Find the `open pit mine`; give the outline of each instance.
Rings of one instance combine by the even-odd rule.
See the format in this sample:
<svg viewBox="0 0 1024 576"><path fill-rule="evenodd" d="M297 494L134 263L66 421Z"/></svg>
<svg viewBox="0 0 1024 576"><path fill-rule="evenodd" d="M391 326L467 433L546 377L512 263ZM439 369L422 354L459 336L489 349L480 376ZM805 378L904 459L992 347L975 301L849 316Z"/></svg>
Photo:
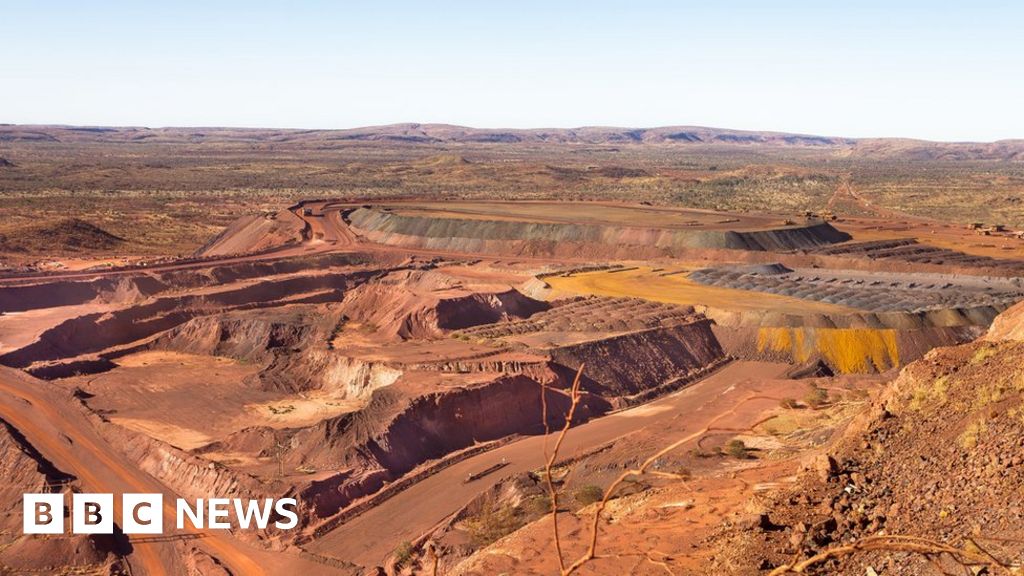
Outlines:
<svg viewBox="0 0 1024 576"><path fill-rule="evenodd" d="M650 545L640 573L661 574L659 565L679 561L681 573L707 573L681 559L704 543L712 528L735 521L746 498L792 484L796 465L845 428L854 409L904 366L934 356L933 349L972 343L1024 296L1024 261L976 252L968 232L937 222L944 244L937 247L880 217L828 218L740 214L608 202L307 200L277 212L243 217L189 257L78 271L9 273L0 279L0 502L5 508L0 536L0 573L211 574L547 574L559 571L550 533L551 486L562 492L562 542L567 556L586 552L590 512L620 472L645 466L597 515L613 560L594 560L587 574L626 573L628 554ZM162 535L23 535L21 528L21 494L155 492L174 498L296 499L299 522L295 529L178 530L167 514ZM682 477L696 488L686 497L664 486ZM674 450L645 465L643 459L678 441ZM571 426L555 449L555 439L571 415Z"/></svg>

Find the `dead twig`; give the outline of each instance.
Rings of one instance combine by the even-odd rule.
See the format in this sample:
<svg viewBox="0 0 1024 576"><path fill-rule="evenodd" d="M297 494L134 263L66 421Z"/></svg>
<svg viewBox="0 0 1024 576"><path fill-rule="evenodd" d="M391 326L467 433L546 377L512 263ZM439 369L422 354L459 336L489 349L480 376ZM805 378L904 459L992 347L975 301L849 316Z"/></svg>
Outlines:
<svg viewBox="0 0 1024 576"><path fill-rule="evenodd" d="M581 364L577 371L570 390L570 403L563 427L556 440L553 450L549 452L547 446L547 437L550 433L550 429L547 419L547 405L546 398L547 386L542 383L542 417L544 418L545 434L544 448L546 460L545 465L545 476L551 507L555 547L560 571L565 574L565 562L561 547L560 534L558 528L558 492L554 485L552 470L562 444L572 423L581 397L579 388L584 365Z"/></svg>
<svg viewBox="0 0 1024 576"><path fill-rule="evenodd" d="M895 535L883 535L866 537L849 544L830 548L801 561L794 561L775 568L768 576L782 576L786 574L805 574L809 568L829 560L862 552L877 551L905 552L920 554L928 558L945 554L963 566L983 566L999 573L1011 574L1011 566L997 559L982 548L973 540L968 540L975 549L959 548L920 537Z"/></svg>

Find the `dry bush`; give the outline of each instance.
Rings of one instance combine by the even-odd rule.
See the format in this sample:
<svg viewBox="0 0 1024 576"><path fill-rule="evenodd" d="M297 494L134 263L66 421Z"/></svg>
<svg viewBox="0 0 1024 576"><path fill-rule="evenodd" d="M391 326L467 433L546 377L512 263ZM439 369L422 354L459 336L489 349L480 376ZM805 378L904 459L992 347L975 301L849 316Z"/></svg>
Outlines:
<svg viewBox="0 0 1024 576"><path fill-rule="evenodd" d="M604 494L604 490L595 485L584 485L575 491L574 498L579 504L586 506L600 501Z"/></svg>
<svg viewBox="0 0 1024 576"><path fill-rule="evenodd" d="M746 459L749 457L748 448L742 440L734 439L725 444L724 452L731 457L739 459Z"/></svg>

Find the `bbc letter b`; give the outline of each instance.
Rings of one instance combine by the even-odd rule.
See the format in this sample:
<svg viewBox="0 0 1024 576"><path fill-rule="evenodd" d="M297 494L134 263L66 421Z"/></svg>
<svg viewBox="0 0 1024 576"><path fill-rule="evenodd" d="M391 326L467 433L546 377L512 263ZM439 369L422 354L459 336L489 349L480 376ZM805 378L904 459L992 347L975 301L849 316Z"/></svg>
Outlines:
<svg viewBox="0 0 1024 576"><path fill-rule="evenodd" d="M60 493L49 493L45 494L23 494L23 533L28 534L62 534L64 530L64 495Z"/></svg>

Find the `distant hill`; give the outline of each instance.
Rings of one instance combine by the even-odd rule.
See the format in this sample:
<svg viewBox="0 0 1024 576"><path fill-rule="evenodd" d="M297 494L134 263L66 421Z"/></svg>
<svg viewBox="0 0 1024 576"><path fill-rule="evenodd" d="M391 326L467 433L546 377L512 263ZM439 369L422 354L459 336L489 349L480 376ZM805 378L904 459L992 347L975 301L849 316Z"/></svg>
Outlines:
<svg viewBox="0 0 1024 576"><path fill-rule="evenodd" d="M0 229L0 252L17 253L30 253L43 252L50 253L68 251L76 252L81 251L108 250L124 244L125 240L106 231L88 222L75 218L68 218L58 220Z"/></svg>
<svg viewBox="0 0 1024 576"><path fill-rule="evenodd" d="M1007 140L989 143L949 143L895 138L860 139L775 132L762 132L688 126L644 128L592 127L537 129L484 129L442 124L409 123L339 130L309 130L287 129L100 127L0 125L0 142L43 143L134 143L191 144L263 143L283 147L328 149L354 142L376 142L394 144L492 144L496 145L529 144L645 145L733 147L813 148L843 156L916 160L1024 160L1024 140Z"/></svg>

